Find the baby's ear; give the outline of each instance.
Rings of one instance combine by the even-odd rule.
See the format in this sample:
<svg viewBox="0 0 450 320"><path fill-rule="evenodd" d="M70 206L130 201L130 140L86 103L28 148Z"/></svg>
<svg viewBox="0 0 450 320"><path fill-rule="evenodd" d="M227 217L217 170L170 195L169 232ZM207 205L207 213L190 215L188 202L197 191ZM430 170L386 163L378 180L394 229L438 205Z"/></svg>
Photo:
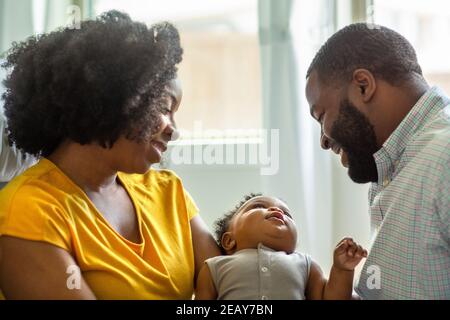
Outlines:
<svg viewBox="0 0 450 320"><path fill-rule="evenodd" d="M222 236L221 240L221 244L227 254L233 254L236 246L236 242L231 232L225 232Z"/></svg>

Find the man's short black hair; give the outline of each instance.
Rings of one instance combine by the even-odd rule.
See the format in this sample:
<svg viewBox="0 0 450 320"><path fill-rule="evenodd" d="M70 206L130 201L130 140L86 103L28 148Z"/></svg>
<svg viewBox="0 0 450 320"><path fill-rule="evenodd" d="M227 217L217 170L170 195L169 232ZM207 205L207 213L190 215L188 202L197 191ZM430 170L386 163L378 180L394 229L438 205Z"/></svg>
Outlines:
<svg viewBox="0 0 450 320"><path fill-rule="evenodd" d="M354 70L361 68L369 70L376 78L380 78L386 81L392 85L402 84L405 80L409 80L415 74L422 76L422 70L418 63L415 51L411 44L400 34L388 28L381 26L362 23L358 23L349 25L337 32L327 40L317 53L310 66L307 72L307 79L313 71L317 71L320 80L327 84L338 81L350 81Z"/></svg>
<svg viewBox="0 0 450 320"><path fill-rule="evenodd" d="M251 193L247 195L245 195L243 200L242 200L236 205L234 209L231 210L214 222L216 240L223 254L225 254L224 248L222 247L221 242L222 237L224 233L228 231L230 224L230 223L234 216L238 213L240 208L249 200L251 199L263 195L260 193Z"/></svg>
<svg viewBox="0 0 450 320"><path fill-rule="evenodd" d="M147 140L159 125L159 112L163 112L167 84L176 77L177 65L182 59L182 52L178 31L173 25L165 22L148 27L142 23L132 21L127 14L112 10L105 13L95 20L82 22L80 29L65 28L46 34L31 37L21 43L14 43L3 66L11 70L10 74L4 82L6 91L3 95L9 140L24 152L38 156L48 156L63 142L68 140L82 144L97 143L104 147L111 147L121 135L133 140L138 141Z"/></svg>

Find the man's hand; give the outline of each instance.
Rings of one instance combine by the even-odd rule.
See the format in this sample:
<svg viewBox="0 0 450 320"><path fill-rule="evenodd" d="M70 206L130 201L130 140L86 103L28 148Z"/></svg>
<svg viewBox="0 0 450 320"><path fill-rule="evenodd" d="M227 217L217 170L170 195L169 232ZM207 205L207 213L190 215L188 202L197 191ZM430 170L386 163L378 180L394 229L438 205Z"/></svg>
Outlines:
<svg viewBox="0 0 450 320"><path fill-rule="evenodd" d="M367 250L364 249L350 238L347 237L340 241L336 247L334 251L334 267L342 270L349 271L353 271L354 269L359 263L363 258L367 257Z"/></svg>

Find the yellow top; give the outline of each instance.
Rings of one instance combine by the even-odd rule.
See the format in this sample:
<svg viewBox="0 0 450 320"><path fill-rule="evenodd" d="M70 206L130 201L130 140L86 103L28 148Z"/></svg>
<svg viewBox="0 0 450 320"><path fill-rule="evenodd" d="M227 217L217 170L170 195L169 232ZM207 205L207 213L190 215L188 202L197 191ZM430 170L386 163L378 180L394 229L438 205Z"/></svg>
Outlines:
<svg viewBox="0 0 450 320"><path fill-rule="evenodd" d="M142 242L138 244L128 241L114 230L82 190L48 159L42 158L38 163L10 182L0 193L0 235L7 235L29 240L43 241L67 250L77 261L84 278L98 299L191 299L193 293L194 259L190 221L198 212L196 205L184 189L180 180L173 172L165 170L158 171L152 169L144 175L132 175L119 173L118 177L131 198L136 210Z"/></svg>

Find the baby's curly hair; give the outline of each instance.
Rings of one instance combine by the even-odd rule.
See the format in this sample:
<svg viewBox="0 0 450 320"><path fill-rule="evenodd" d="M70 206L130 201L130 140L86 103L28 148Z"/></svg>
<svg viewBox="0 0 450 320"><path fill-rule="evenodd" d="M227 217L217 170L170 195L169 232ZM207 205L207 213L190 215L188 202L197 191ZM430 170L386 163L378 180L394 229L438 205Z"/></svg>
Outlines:
<svg viewBox="0 0 450 320"><path fill-rule="evenodd" d="M166 22L148 27L142 23L132 21L127 14L113 10L103 14L96 19L82 22L80 29L62 28L50 33L31 37L21 43L13 43L3 67L12 70L4 82L6 91L3 95L9 142L25 152L37 156L49 156L63 141L70 140L81 144L96 143L109 149L121 135L131 140L140 141L146 140L159 129L159 112L164 112L162 108L166 93L165 86L176 77L178 63L182 60L182 50L178 31L174 26Z"/></svg>
<svg viewBox="0 0 450 320"><path fill-rule="evenodd" d="M228 231L231 221L236 214L243 205L249 200L258 196L262 196L262 193L251 193L243 197L245 198L238 203L235 208L231 210L215 221L214 225L216 241L219 247L223 254L225 254L225 250L222 246L221 241L223 234Z"/></svg>

